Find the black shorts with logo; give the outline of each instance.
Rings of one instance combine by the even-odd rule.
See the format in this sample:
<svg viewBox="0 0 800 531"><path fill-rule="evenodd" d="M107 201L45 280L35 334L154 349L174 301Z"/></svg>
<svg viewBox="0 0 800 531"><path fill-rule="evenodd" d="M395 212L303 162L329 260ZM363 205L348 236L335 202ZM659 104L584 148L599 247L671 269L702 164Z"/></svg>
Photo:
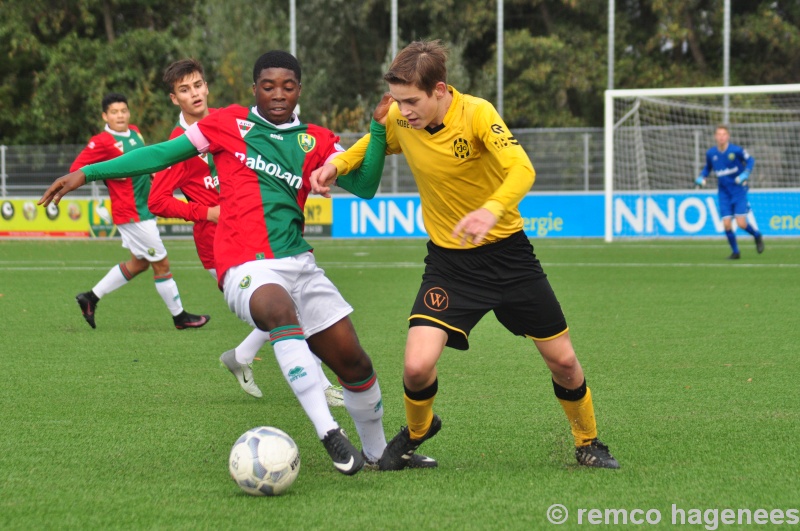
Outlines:
<svg viewBox="0 0 800 531"><path fill-rule="evenodd" d="M422 283L409 318L409 326L434 326L448 332L447 346L460 350L467 350L469 333L482 317L491 310L503 326L516 335L542 340L562 334L568 327L559 303L525 233L521 231L501 241L466 250L442 248L429 241Z"/></svg>

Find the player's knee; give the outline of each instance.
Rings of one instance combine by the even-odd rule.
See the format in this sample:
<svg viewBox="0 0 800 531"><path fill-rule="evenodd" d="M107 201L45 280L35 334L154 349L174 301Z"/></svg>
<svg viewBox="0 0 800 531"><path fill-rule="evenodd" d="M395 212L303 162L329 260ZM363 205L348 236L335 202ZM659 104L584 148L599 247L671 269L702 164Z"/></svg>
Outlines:
<svg viewBox="0 0 800 531"><path fill-rule="evenodd" d="M570 372L575 370L579 365L577 358L574 353L556 358L554 366L557 370L561 372Z"/></svg>
<svg viewBox="0 0 800 531"><path fill-rule="evenodd" d="M144 270L151 266L155 274L161 275L170 273L170 265L169 261L167 257L163 259L152 263L146 260L140 260L141 266L142 264Z"/></svg>
<svg viewBox="0 0 800 531"><path fill-rule="evenodd" d="M404 367L404 381L415 387L423 385L429 381L435 367L431 365L423 360L418 360L411 358L407 358Z"/></svg>
<svg viewBox="0 0 800 531"><path fill-rule="evenodd" d="M582 369L574 353L571 356L567 355L553 359L548 360L548 365L555 379L570 381L576 378L582 374Z"/></svg>
<svg viewBox="0 0 800 531"><path fill-rule="evenodd" d="M321 345L318 337L315 336L308 341L312 352L325 362L341 381L352 383L364 381L372 377L374 370L371 359L359 345Z"/></svg>
<svg viewBox="0 0 800 531"><path fill-rule="evenodd" d="M340 357L340 363L335 371L338 377L347 382L358 382L369 378L374 374L374 369L370 358L363 349L359 349L350 351Z"/></svg>
<svg viewBox="0 0 800 531"><path fill-rule="evenodd" d="M131 275L135 276L145 271L149 268L149 263L145 260L137 260L133 261L130 261L126 263L127 268Z"/></svg>
<svg viewBox="0 0 800 531"><path fill-rule="evenodd" d="M568 375L581 368L576 355L570 343L562 342L558 345L541 344L537 345L548 366L554 374Z"/></svg>
<svg viewBox="0 0 800 531"><path fill-rule="evenodd" d="M298 326L297 315L292 300L282 287L272 284L261 286L254 291L248 302L251 316L255 324L260 330L267 331L284 326Z"/></svg>

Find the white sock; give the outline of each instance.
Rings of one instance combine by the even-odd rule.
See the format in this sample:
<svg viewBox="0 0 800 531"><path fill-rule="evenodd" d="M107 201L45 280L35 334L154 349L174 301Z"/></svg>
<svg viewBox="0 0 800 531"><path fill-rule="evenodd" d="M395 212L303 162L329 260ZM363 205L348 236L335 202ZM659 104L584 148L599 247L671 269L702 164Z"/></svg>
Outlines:
<svg viewBox="0 0 800 531"><path fill-rule="evenodd" d="M333 386L328 378L322 366L322 361L314 354L314 358L316 362L319 375L319 379L323 390L325 390Z"/></svg>
<svg viewBox="0 0 800 531"><path fill-rule="evenodd" d="M382 421L382 417L384 412L380 387L376 378L373 385L365 391L355 392L343 387L344 405L353 419L362 444L362 450L370 461L378 461L387 445Z"/></svg>
<svg viewBox="0 0 800 531"><path fill-rule="evenodd" d="M248 364L252 363L258 352L270 338L269 333L255 328L235 349L235 358L237 362L244 364Z"/></svg>
<svg viewBox="0 0 800 531"><path fill-rule="evenodd" d="M164 275L154 277L155 282L155 286L159 294L168 308L173 317L180 314L184 311L181 301L177 285L170 272Z"/></svg>
<svg viewBox="0 0 800 531"><path fill-rule="evenodd" d="M324 392L319 381L317 367L312 354L304 339L284 339L273 344L276 359L284 376L298 400L314 426L320 440L324 438L328 431L340 427L333 418L327 404Z"/></svg>
<svg viewBox="0 0 800 531"><path fill-rule="evenodd" d="M133 276L126 276L123 272L124 264L118 264L109 270L109 271L92 289L98 299L111 292L125 285Z"/></svg>

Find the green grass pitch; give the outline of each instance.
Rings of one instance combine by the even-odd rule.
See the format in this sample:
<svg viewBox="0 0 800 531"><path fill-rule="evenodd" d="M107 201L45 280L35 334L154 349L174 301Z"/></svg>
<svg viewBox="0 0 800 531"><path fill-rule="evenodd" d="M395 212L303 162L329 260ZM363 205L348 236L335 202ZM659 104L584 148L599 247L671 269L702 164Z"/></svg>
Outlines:
<svg viewBox="0 0 800 531"><path fill-rule="evenodd" d="M201 268L190 240L167 241L173 271L187 311L209 313L213 320L204 329L176 331L148 272L100 301L95 331L84 322L73 296L90 287L127 254L116 241L0 241L0 529L552 529L547 508L560 503L570 512L565 529L589 526L589 509L658 510L661 523L630 528L672 528L673 506L685 512L688 526L693 509L798 510L800 486L800 405L799 364L800 241L768 240L765 254L757 255L750 239L741 238L743 260L729 263L725 240L661 241L534 240L535 249L565 310L575 347L593 393L600 435L621 463L620 471L577 468L568 426L553 393L548 371L530 341L508 334L489 313L473 331L469 352L447 350L439 363L440 390L434 408L443 420L443 430L420 450L440 460L436 471L364 472L350 478L335 472L309 421L279 373L270 347L263 349L253 371L265 397L259 401L245 394L217 358L242 340L250 329L230 312L209 275ZM385 403L384 426L390 439L404 423L401 375L407 316L423 270L424 240L313 240L318 261L355 309L352 318L378 373ZM300 448L302 463L298 479L287 494L274 498L254 498L243 494L228 476L227 457L238 435L258 425L274 425L290 433ZM343 407L332 413L355 440L356 432ZM719 529L750 527L718 522ZM693 529L712 528L694 521Z"/></svg>

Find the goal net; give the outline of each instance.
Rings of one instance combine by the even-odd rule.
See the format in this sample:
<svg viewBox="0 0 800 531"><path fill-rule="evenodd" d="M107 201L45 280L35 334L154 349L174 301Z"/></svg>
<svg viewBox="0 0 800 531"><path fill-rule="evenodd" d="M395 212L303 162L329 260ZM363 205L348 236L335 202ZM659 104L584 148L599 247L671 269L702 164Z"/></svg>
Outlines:
<svg viewBox="0 0 800 531"><path fill-rule="evenodd" d="M706 150L715 145L714 134L717 125L728 124L731 134L730 142L742 146L756 161L750 180L751 218L765 234L800 236L800 106L800 84L782 85L676 89L610 90L605 93L605 234L607 242L616 237L710 236L722 231L716 200L716 177L712 172L703 191L693 191L694 181L706 163Z"/></svg>

